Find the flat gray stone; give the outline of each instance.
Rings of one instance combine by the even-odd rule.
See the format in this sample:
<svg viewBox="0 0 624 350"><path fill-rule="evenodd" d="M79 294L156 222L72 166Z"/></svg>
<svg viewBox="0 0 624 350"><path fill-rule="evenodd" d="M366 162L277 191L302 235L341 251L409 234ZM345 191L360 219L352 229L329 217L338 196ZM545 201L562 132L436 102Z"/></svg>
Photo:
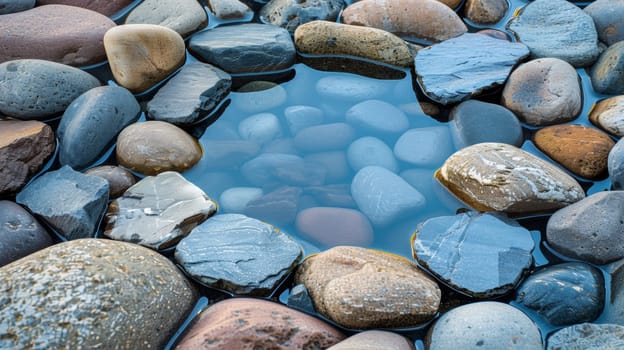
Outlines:
<svg viewBox="0 0 624 350"><path fill-rule="evenodd" d="M624 348L624 326L613 324L599 324L583 323L563 328L557 331L548 337L546 350L615 350Z"/></svg>
<svg viewBox="0 0 624 350"><path fill-rule="evenodd" d="M0 0L0 15L14 13L23 11L28 10L34 7L36 0Z"/></svg>
<svg viewBox="0 0 624 350"><path fill-rule="evenodd" d="M624 94L624 41L621 41L614 44L602 53L597 61L592 68L590 75L593 88L598 92L604 94L614 94L612 95Z"/></svg>
<svg viewBox="0 0 624 350"><path fill-rule="evenodd" d="M608 45L612 45L619 41L624 40L624 0L595 0L585 7L584 11L592 17L600 40Z"/></svg>
<svg viewBox="0 0 624 350"><path fill-rule="evenodd" d="M2 200L0 203L0 252L0 267L49 246L54 243L46 230L30 213L14 202Z"/></svg>
<svg viewBox="0 0 624 350"><path fill-rule="evenodd" d="M326 1L316 0L305 0L301 1L295 0L271 0L263 6L260 12L260 18L263 22L285 28L289 33L294 34L295 29L300 25L315 20L322 20L335 22L340 12L345 6L344 0L330 0Z"/></svg>
<svg viewBox="0 0 624 350"><path fill-rule="evenodd" d="M208 24L208 17L201 4L196 0L144 0L129 13L125 21L126 24L153 24L167 27L177 32L182 36L186 36L204 27Z"/></svg>

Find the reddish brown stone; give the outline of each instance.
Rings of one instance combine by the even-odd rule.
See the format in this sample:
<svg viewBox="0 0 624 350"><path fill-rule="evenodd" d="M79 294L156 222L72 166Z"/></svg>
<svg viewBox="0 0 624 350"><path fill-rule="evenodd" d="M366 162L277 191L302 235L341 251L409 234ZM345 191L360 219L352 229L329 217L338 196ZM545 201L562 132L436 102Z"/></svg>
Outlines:
<svg viewBox="0 0 624 350"><path fill-rule="evenodd" d="M131 4L135 0L37 0L37 6L55 4L66 5L84 8L100 13L106 16L110 16L116 13Z"/></svg>
<svg viewBox="0 0 624 350"><path fill-rule="evenodd" d="M314 207L303 210L297 215L296 222L296 226L299 233L327 246L346 245L367 245L371 243L373 238L373 230L371 224L364 214L354 209L327 207Z"/></svg>
<svg viewBox="0 0 624 350"><path fill-rule="evenodd" d="M109 182L109 189L110 191L109 198L114 199L121 196L125 191L136 183L136 178L131 173L124 169L116 166L98 166L85 171L84 173L89 175L102 177Z"/></svg>

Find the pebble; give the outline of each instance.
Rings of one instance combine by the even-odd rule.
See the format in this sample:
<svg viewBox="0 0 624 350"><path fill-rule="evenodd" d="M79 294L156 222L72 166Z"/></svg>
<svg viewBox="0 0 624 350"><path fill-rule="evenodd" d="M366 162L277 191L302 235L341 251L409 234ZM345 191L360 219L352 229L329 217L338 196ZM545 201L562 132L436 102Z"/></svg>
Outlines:
<svg viewBox="0 0 624 350"><path fill-rule="evenodd" d="M304 193L314 198L320 205L333 207L356 208L357 206L350 193L350 184L330 184L332 185L316 186L312 186L304 188Z"/></svg>
<svg viewBox="0 0 624 350"><path fill-rule="evenodd" d="M504 18L509 8L509 3L505 0L467 0L464 9L464 14L466 18L476 24L483 25L489 25L497 23Z"/></svg>
<svg viewBox="0 0 624 350"><path fill-rule="evenodd" d="M306 258L299 267L295 275L295 283L305 285L312 299L317 312L342 326L353 329L415 327L432 319L438 310L441 296L440 289L435 282L410 261L400 256L376 250L349 246L339 246L321 252Z"/></svg>
<svg viewBox="0 0 624 350"><path fill-rule="evenodd" d="M12 33L0 36L0 63L17 59L38 59L52 61L73 66L84 66L99 63L106 60L105 52L102 39L107 31L115 26L114 22L106 16L89 10L63 5L46 5L36 7L25 11L4 15L0 24L0 33Z"/></svg>
<svg viewBox="0 0 624 350"><path fill-rule="evenodd" d="M522 121L533 126L539 126L563 123L577 118L582 108L582 93L578 75L574 67L561 59L553 58L542 58L533 60L523 64L513 71L504 87L501 99L501 104L512 111Z"/></svg>
<svg viewBox="0 0 624 350"><path fill-rule="evenodd" d="M5 200L0 200L0 249L3 253L0 256L0 268L10 263L53 244L53 242L46 230L29 212L14 202Z"/></svg>
<svg viewBox="0 0 624 350"><path fill-rule="evenodd" d="M607 162L608 170L613 190L624 190L624 142L621 138L611 150L608 157Z"/></svg>
<svg viewBox="0 0 624 350"><path fill-rule="evenodd" d="M195 61L183 66L181 70L170 80L165 83L147 105L147 112L150 118L171 123L177 125L188 125L199 121L204 117L214 111L230 92L232 76L211 65Z"/></svg>
<svg viewBox="0 0 624 350"><path fill-rule="evenodd" d="M63 112L73 100L85 92L100 85L99 81L92 75L77 68L54 62L35 59L20 59L11 61L0 63L0 81L4 82L0 86L0 113L13 118L26 120L51 118Z"/></svg>
<svg viewBox="0 0 624 350"><path fill-rule="evenodd" d="M286 90L283 86L272 83L274 84L268 89L245 91L238 90L239 93L230 95L233 100L233 105L238 109L244 112L251 113L257 113L266 111L283 105L286 101L288 96Z"/></svg>
<svg viewBox="0 0 624 350"><path fill-rule="evenodd" d="M624 136L624 95L619 96L615 96L598 101L589 112L589 118L592 123L615 137L620 138Z"/></svg>
<svg viewBox="0 0 624 350"><path fill-rule="evenodd" d="M373 229L368 219L360 212L354 209L331 207L313 207L300 211L297 215L295 225L298 233L305 238L311 239L312 241L320 243L324 246L331 247L341 245L349 245L366 246L373 242Z"/></svg>
<svg viewBox="0 0 624 350"><path fill-rule="evenodd" d="M288 106L284 111L284 120L287 125L291 135L295 136L299 131L308 127L318 125L324 123L324 114L322 110L316 107L303 105Z"/></svg>
<svg viewBox="0 0 624 350"><path fill-rule="evenodd" d="M610 46L602 53L597 61L592 68L590 74L592 85L596 92L604 94L624 94L624 75L621 73L624 69L624 41L620 41Z"/></svg>
<svg viewBox="0 0 624 350"><path fill-rule="evenodd" d="M20 191L33 176L39 172L53 154L56 146L55 137L51 127L41 122L35 121L0 120L0 196L11 195Z"/></svg>
<svg viewBox="0 0 624 350"><path fill-rule="evenodd" d="M345 6L345 2L341 0L318 1L314 0L271 0L263 6L259 13L260 20L265 23L279 26L286 29L292 35L299 25L310 22L314 20L322 20L335 22L338 16Z"/></svg>
<svg viewBox="0 0 624 350"><path fill-rule="evenodd" d="M199 315L189 330L174 349L177 350L188 350L201 348L219 350L252 348L257 349L265 348L279 350L294 349L298 350L317 349L325 349L345 338L341 332L321 320L277 303L266 300L246 298L233 298L215 303Z"/></svg>
<svg viewBox="0 0 624 350"><path fill-rule="evenodd" d="M557 251L572 258L596 264L605 264L620 259L624 257L624 246L620 238L620 233L624 231L624 191L610 191L606 192L598 192L589 196L584 199L559 210L549 218L546 230L546 236L548 244Z"/></svg>
<svg viewBox="0 0 624 350"><path fill-rule="evenodd" d="M152 24L126 24L115 27L108 31L104 37L104 45L111 70L116 82L134 93L141 93L170 75L184 63L186 53L184 41L178 33L166 27Z"/></svg>
<svg viewBox="0 0 624 350"><path fill-rule="evenodd" d="M244 163L241 167L240 172L249 183L255 186L266 186L279 184L283 184L296 186L305 185L319 185L323 183L325 178L324 170L320 173L318 168L306 163L304 159L296 155L277 153L263 153L258 156Z"/></svg>
<svg viewBox="0 0 624 350"><path fill-rule="evenodd" d="M36 0L0 0L0 15L15 13L32 9L35 5Z"/></svg>
<svg viewBox="0 0 624 350"><path fill-rule="evenodd" d="M534 273L525 280L517 291L515 301L521 305L536 312L554 326L570 325L593 321L601 314L605 303L605 282L601 271L590 265L578 262L571 262L548 266Z"/></svg>
<svg viewBox="0 0 624 350"><path fill-rule="evenodd" d="M358 103L347 110L345 117L346 122L353 126L355 129L360 130L364 133L374 134L382 137L384 136L397 137L409 128L409 121L405 113L390 103L380 100L369 100Z"/></svg>
<svg viewBox="0 0 624 350"><path fill-rule="evenodd" d="M202 159L205 167L212 169L218 169L222 170L233 169L237 169L247 161L255 157L260 151L259 145L255 142L243 140L222 140L202 139L202 148L204 152Z"/></svg>
<svg viewBox="0 0 624 350"><path fill-rule="evenodd" d="M276 115L269 113L260 113L248 117L244 119L239 123L238 128L239 134L242 139L254 142L261 145L273 140L280 136L282 133L280 122Z"/></svg>
<svg viewBox="0 0 624 350"><path fill-rule="evenodd" d="M302 192L302 188L288 186L284 186L276 189L248 202L243 212L247 215L280 227L290 225L295 221L298 209L298 205Z"/></svg>
<svg viewBox="0 0 624 350"><path fill-rule="evenodd" d="M125 24L151 24L163 26L173 30L182 36L185 37L205 27L208 23L208 17L201 4L196 0L143 0L140 4L133 9L127 16L125 20Z"/></svg>
<svg viewBox="0 0 624 350"><path fill-rule="evenodd" d="M394 154L398 160L420 167L436 167L443 163L453 152L453 143L448 126L436 126L434 127L428 127L411 129L402 134L396 142L394 146Z"/></svg>
<svg viewBox="0 0 624 350"><path fill-rule="evenodd" d="M112 0L104 1L82 0L37 0L37 6L53 4L59 4L72 6L79 7L98 12L108 17L112 16L121 11L133 2L133 0Z"/></svg>
<svg viewBox="0 0 624 350"><path fill-rule="evenodd" d="M554 165L514 146L498 143L482 143L467 147L455 153L447 159L435 176L448 190L464 202L479 211L501 211L515 215L525 215L553 211L578 201L585 197L584 191L576 180Z"/></svg>
<svg viewBox="0 0 624 350"><path fill-rule="evenodd" d="M223 20L227 20L242 19L251 15L252 15L252 10L244 3L240 1L236 0L207 0L206 2L209 9L214 16L218 19Z"/></svg>
<svg viewBox="0 0 624 350"><path fill-rule="evenodd" d="M379 330L370 330L357 333L337 344L330 347L326 350L413 350L414 348L410 340L398 334L392 332Z"/></svg>
<svg viewBox="0 0 624 350"><path fill-rule="evenodd" d="M205 285L241 295L255 295L268 296L297 265L303 254L301 246L274 226L240 214L222 214L213 217L197 227L176 246L175 258L188 275Z"/></svg>
<svg viewBox="0 0 624 350"><path fill-rule="evenodd" d="M146 175L155 175L162 172L171 170L182 172L194 166L202 158L202 151L197 141L183 130L169 123L158 121L148 121L140 123L135 123L125 128L119 135L117 140L116 155L119 164L133 171Z"/></svg>
<svg viewBox="0 0 624 350"><path fill-rule="evenodd" d="M96 176L103 178L108 181L110 192L110 199L115 199L123 195L125 191L136 183L136 178L128 171L118 166L104 165L88 169L83 172L87 175Z"/></svg>
<svg viewBox="0 0 624 350"><path fill-rule="evenodd" d="M477 96L487 90L503 85L516 65L529 55L529 50L525 45L497 39L481 34L467 33L418 51L415 60L415 67L418 83L428 97L433 100L444 105L455 103Z"/></svg>
<svg viewBox="0 0 624 350"><path fill-rule="evenodd" d="M222 192L219 199L220 211L227 213L242 213L248 203L259 198L263 195L263 189L256 187L232 187Z"/></svg>
<svg viewBox="0 0 624 350"><path fill-rule="evenodd" d="M624 0L595 0L585 7L583 11L591 16L596 27L599 39L609 46L624 39Z"/></svg>
<svg viewBox="0 0 624 350"><path fill-rule="evenodd" d="M343 151L330 151L328 152L322 152L309 154L304 157L305 162L307 163L312 167L318 167L318 172L325 172L325 183L338 183L348 181L351 177L353 175L348 163L346 153Z"/></svg>
<svg viewBox="0 0 624 350"><path fill-rule="evenodd" d="M619 349L624 348L624 326L613 324L599 324L583 323L560 329L549 336L547 344L547 350L564 350L611 349Z"/></svg>
<svg viewBox="0 0 624 350"><path fill-rule="evenodd" d="M320 152L345 149L355 138L356 132L349 124L343 123L330 123L310 127L300 130L294 138L295 146L303 152Z"/></svg>
<svg viewBox="0 0 624 350"><path fill-rule="evenodd" d="M394 156L392 149L388 145L378 138L370 136L366 136L358 139L349 145L347 152L347 157L350 167L356 172L367 166L377 166L385 168L393 173L397 173L399 169L398 163Z"/></svg>
<svg viewBox="0 0 624 350"><path fill-rule="evenodd" d="M0 338L0 348L9 349L41 348L52 349L68 348L77 349L91 349L95 348L118 349L164 348L170 338L194 307L197 296L196 292L180 271L167 259L161 255L137 245L102 239L82 239L58 244L30 255L12 264L0 268L2 299L0 310L4 322L0 323L0 333L6 335Z"/></svg>
<svg viewBox="0 0 624 350"><path fill-rule="evenodd" d="M387 86L381 81L369 79L360 76L340 75L332 75L321 78L317 82L315 88L320 97L341 102L355 103L371 99L376 99L386 94L389 90Z"/></svg>

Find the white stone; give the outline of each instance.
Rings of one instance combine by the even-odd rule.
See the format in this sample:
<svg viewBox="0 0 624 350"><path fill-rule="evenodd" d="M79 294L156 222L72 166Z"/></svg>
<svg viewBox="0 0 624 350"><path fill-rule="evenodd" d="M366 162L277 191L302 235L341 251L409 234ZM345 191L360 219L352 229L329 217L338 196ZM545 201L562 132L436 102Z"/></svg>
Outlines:
<svg viewBox="0 0 624 350"><path fill-rule="evenodd" d="M305 128L323 123L324 119L324 114L322 110L316 107L301 105L286 107L284 114L285 120L290 132L294 136L299 131Z"/></svg>
<svg viewBox="0 0 624 350"><path fill-rule="evenodd" d="M220 211L228 213L242 213L249 202L259 198L263 195L263 191L261 188L253 187L233 187L224 191L221 195L219 201Z"/></svg>
<svg viewBox="0 0 624 350"><path fill-rule="evenodd" d="M256 142L260 144L263 144L276 138L281 134L281 128L279 120L273 113L259 113L246 118L240 122L238 128L239 134L242 139Z"/></svg>
<svg viewBox="0 0 624 350"><path fill-rule="evenodd" d="M400 134L406 131L409 127L409 122L407 117L403 111L391 104L387 102L379 100L367 100L351 107L346 113L346 121L356 128L362 128L364 131L385 134Z"/></svg>
<svg viewBox="0 0 624 350"><path fill-rule="evenodd" d="M229 95L232 99L233 106L244 112L253 113L263 112L281 105L285 103L287 99L287 93L284 87L277 85L269 89L259 91L236 93L238 92L232 93Z"/></svg>
<svg viewBox="0 0 624 350"><path fill-rule="evenodd" d="M357 102L380 97L387 93L390 89L389 83L384 81L370 79L358 76L335 75L322 78L316 83L316 91L321 97L328 98L340 101Z"/></svg>
<svg viewBox="0 0 624 350"><path fill-rule="evenodd" d="M412 129L405 132L397 141L394 147L394 155L400 160L417 166L428 167L436 167L442 164L453 152L453 144L449 129L445 126L431 127Z"/></svg>
<svg viewBox="0 0 624 350"><path fill-rule="evenodd" d="M387 169L394 173L398 171L399 167L391 148L381 140L377 138L368 136L355 140L349 147L347 151L347 159L352 169L356 172L365 167L371 165L379 166Z"/></svg>

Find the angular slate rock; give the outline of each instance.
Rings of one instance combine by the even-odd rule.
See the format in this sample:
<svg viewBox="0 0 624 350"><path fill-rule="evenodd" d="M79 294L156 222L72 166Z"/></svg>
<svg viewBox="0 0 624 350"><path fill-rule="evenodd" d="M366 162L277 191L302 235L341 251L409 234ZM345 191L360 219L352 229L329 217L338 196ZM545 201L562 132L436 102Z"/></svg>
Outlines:
<svg viewBox="0 0 624 350"><path fill-rule="evenodd" d="M624 190L624 142L621 138L611 150L608 156L607 164L608 168L609 175L612 185L613 189L618 190Z"/></svg>
<svg viewBox="0 0 624 350"><path fill-rule="evenodd" d="M144 0L129 13L125 20L125 24L155 24L170 28L178 33L182 36L186 36L205 27L208 23L208 17L201 4L196 0Z"/></svg>
<svg viewBox="0 0 624 350"><path fill-rule="evenodd" d="M97 230L100 219L104 213L109 196L109 186L107 181L99 177L87 175L74 171L70 166L65 166L58 170L47 172L33 181L20 192L16 198L17 203L24 205L33 213L41 217L61 235L68 240L93 236Z"/></svg>
<svg viewBox="0 0 624 350"><path fill-rule="evenodd" d="M231 87L231 79L230 75L211 65L199 62L192 62L182 67L177 74L162 87L158 91L151 101L147 105L147 111L150 118L178 125L192 124L213 111L228 94Z"/></svg>
<svg viewBox="0 0 624 350"><path fill-rule="evenodd" d="M226 290L232 293L267 296L297 265L303 254L302 248L287 235L271 225L240 214L222 214L212 218L197 227L176 246L175 259L191 277L208 286Z"/></svg>
<svg viewBox="0 0 624 350"><path fill-rule="evenodd" d="M429 98L444 105L459 102L479 95L485 90L499 86L503 84L516 64L529 55L529 50L525 45L496 39L484 35L468 33L418 51L415 58L415 65L418 81L424 92Z"/></svg>
<svg viewBox="0 0 624 350"><path fill-rule="evenodd" d="M624 94L624 74L622 73L624 70L624 41L621 41L614 44L608 48L602 53L597 61L592 68L590 74L592 85L595 91L604 94Z"/></svg>
<svg viewBox="0 0 624 350"><path fill-rule="evenodd" d="M241 168L240 171L245 179L255 186L263 186L281 183L294 186L309 185L319 185L323 183L325 178L324 171L319 172L318 166L315 167L314 164L309 164L302 158L296 155L277 153L263 153L258 156L244 163Z"/></svg>
<svg viewBox="0 0 624 350"><path fill-rule="evenodd" d="M101 177L108 181L110 190L110 199L114 199L120 197L129 188L135 184L137 180L135 178L129 171L117 166L103 165L86 170L84 173L88 175Z"/></svg>
<svg viewBox="0 0 624 350"><path fill-rule="evenodd" d="M583 323L563 328L550 335L547 341L547 350L565 350L610 349L614 350L624 348L624 326L613 324L599 324Z"/></svg>
<svg viewBox="0 0 624 350"><path fill-rule="evenodd" d="M35 5L36 0L0 0L0 15L14 13L32 9Z"/></svg>
<svg viewBox="0 0 624 350"><path fill-rule="evenodd" d="M609 46L619 41L624 40L624 0L595 0L585 7L584 11L592 17L600 40Z"/></svg>
<svg viewBox="0 0 624 350"><path fill-rule="evenodd" d="M299 25L316 20L336 21L340 12L344 7L346 3L342 0L330 0L326 1L312 0L305 0L301 1L295 0L271 0L262 7L259 14L261 20L265 23L275 25L284 28L292 35Z"/></svg>
<svg viewBox="0 0 624 350"><path fill-rule="evenodd" d="M589 118L592 123L612 135L619 138L624 137L624 95L620 95L604 99L597 102L589 112Z"/></svg>
<svg viewBox="0 0 624 350"><path fill-rule="evenodd" d="M247 215L277 226L281 226L290 224L294 222L296 217L298 204L302 192L301 188L285 186L265 194L248 202L244 209L244 213Z"/></svg>
<svg viewBox="0 0 624 350"><path fill-rule="evenodd" d="M0 203L0 253L0 267L1 267L30 254L47 247L53 244L53 241L43 226L26 210L14 202L2 200Z"/></svg>

